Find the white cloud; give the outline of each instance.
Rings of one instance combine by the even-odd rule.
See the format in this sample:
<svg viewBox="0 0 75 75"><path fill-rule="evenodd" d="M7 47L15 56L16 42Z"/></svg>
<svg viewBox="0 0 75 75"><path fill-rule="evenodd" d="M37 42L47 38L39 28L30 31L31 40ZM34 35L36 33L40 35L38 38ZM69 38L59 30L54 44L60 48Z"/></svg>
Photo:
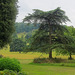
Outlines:
<svg viewBox="0 0 75 75"><path fill-rule="evenodd" d="M46 11L46 10L49 11L54 9L58 7L62 7L60 8L63 9L66 13L66 15L70 18L72 23L68 23L68 25L73 25L74 27L75 23L74 19L75 21L75 15L74 17L75 13L75 0L19 0L19 4L20 8L19 9L19 13L17 19L18 22L22 21L22 19L28 14L26 13L31 13L32 11L32 9L38 9Z"/></svg>

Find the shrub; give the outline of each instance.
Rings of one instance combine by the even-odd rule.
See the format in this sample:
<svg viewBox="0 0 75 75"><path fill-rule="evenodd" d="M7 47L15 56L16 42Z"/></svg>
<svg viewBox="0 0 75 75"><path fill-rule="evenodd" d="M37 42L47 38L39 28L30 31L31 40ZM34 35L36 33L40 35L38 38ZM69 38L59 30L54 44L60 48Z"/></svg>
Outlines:
<svg viewBox="0 0 75 75"><path fill-rule="evenodd" d="M19 72L21 70L20 63L17 61L19 60L7 58L0 58L0 70L8 69L11 70Z"/></svg>
<svg viewBox="0 0 75 75"><path fill-rule="evenodd" d="M15 72L11 70L7 70L7 69L3 71L4 73L4 75L16 75L16 72Z"/></svg>
<svg viewBox="0 0 75 75"><path fill-rule="evenodd" d="M1 70L0 75L28 75L26 73L22 72L18 72L18 73L14 71L5 69L5 70L2 71Z"/></svg>

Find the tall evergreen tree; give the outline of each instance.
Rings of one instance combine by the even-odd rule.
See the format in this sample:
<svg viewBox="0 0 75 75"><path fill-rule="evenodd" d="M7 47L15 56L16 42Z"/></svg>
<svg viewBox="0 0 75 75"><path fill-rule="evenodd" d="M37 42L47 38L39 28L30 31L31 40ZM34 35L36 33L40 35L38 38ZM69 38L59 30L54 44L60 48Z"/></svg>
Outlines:
<svg viewBox="0 0 75 75"><path fill-rule="evenodd" d="M63 25L63 23L66 23L67 21L70 21L67 16L65 15L65 12L58 7L58 8L56 8L55 10L52 10L52 11L47 11L47 12L45 12L41 10L36 9L34 10L34 13L30 14L28 16L24 18L24 20L22 20L27 23L28 22L28 23L34 23L34 26L35 24L40 24L40 27L39 27L39 32L41 32L44 31L44 33L47 32L48 35L48 43L50 44L48 45L49 49L48 49L49 50L49 58L52 58L52 48L50 48L52 44L52 41L54 41L52 40L52 35L56 36L57 35L61 34L62 35L64 34L64 30L66 30L66 28L64 26L62 26ZM37 35L38 35L38 34ZM49 47L50 46L50 47Z"/></svg>
<svg viewBox="0 0 75 75"><path fill-rule="evenodd" d="M0 0L0 47L4 47L6 44L10 43L11 39L11 36L14 31L14 25L17 13L18 13L17 8L18 8L17 4L18 0Z"/></svg>

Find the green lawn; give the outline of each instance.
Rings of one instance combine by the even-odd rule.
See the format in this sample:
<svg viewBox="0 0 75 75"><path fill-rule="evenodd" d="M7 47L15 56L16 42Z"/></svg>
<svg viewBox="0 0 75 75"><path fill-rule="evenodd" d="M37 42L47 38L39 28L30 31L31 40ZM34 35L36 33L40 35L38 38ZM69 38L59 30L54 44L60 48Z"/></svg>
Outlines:
<svg viewBox="0 0 75 75"><path fill-rule="evenodd" d="M17 52L9 52L9 50L1 50L0 53L1 54L5 57L15 58L19 60L21 64L22 68L22 71L26 72L28 75L75 75L75 67L59 66L61 65L57 64L53 64L53 66L50 64L29 64L32 63L33 59L36 57L40 57L41 54L39 53L30 53L24 54L26 53L21 53L21 54ZM75 66L75 60L74 61L73 60L71 64L71 61L68 65ZM48 57L48 53L47 55L45 54L44 53L42 57ZM63 58L67 58L67 56L57 56ZM75 58L75 55L73 55L73 58ZM67 65L67 64L66 62L65 65Z"/></svg>
<svg viewBox="0 0 75 75"><path fill-rule="evenodd" d="M75 67L69 67L57 66L43 65L37 64L39 65L28 64L30 63L34 60L29 59L31 60L24 59L26 60L23 59L21 60L19 60L21 64L22 68L22 71L26 72L28 75L75 75Z"/></svg>

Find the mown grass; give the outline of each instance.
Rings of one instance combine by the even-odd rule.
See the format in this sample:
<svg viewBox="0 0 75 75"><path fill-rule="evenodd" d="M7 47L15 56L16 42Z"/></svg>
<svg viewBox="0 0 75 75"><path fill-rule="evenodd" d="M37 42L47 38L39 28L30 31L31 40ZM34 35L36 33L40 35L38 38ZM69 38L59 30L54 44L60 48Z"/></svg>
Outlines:
<svg viewBox="0 0 75 75"><path fill-rule="evenodd" d="M52 64L47 64L47 63L44 63L44 64L34 64L34 63L32 63L30 64L30 62L29 61L31 61L32 62L32 60L25 60L23 59L22 61L24 60L24 62L21 62L21 59L20 62L21 62L21 66L22 66L22 71L26 72L28 75L75 75L75 67L63 67L63 66L59 66L59 64L53 64L53 67ZM26 61L26 63L24 63ZM28 62L28 63L27 62Z"/></svg>
<svg viewBox="0 0 75 75"><path fill-rule="evenodd" d="M31 53L28 53L24 54L26 53L13 52L9 52L9 50L5 49L7 50L4 49L0 51L0 55L1 54L5 57L15 58L19 60L21 64L22 68L22 72L23 71L27 73L29 74L27 75L75 75L75 60L68 61L70 62L68 63L54 63L50 64L46 63L42 64L36 64L32 63L34 58L41 57L39 58L43 57L41 58L48 57L48 54L35 53L29 52ZM63 55L59 56L55 56L55 55L54 53L53 57L63 58L67 59L69 57L67 56L61 56ZM75 58L75 55L71 56L74 58Z"/></svg>

